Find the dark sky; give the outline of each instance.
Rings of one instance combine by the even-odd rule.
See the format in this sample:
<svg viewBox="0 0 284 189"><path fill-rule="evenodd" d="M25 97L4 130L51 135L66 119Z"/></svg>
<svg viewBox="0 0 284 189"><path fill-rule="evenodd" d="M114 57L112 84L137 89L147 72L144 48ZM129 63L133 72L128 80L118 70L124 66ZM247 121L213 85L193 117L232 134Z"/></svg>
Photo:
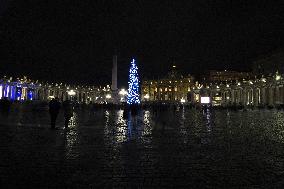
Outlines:
<svg viewBox="0 0 284 189"><path fill-rule="evenodd" d="M1 42L0 73L10 75L21 75L25 74L35 79L53 81L61 81L71 83L102 84L110 82L111 76L112 55L117 51L119 63L119 84L124 85L127 80L128 66L132 57L137 58L141 75L150 78L164 75L174 60L183 73L197 73L207 69L227 69L246 70L250 68L250 62L257 57L283 47L283 13L284 5L283 1L271 0L251 2L247 0L237 1L188 0L184 1L175 0L167 1L149 0L145 1L109 0L98 1L94 0L75 1L69 0L46 1L0 0L0 38Z"/></svg>

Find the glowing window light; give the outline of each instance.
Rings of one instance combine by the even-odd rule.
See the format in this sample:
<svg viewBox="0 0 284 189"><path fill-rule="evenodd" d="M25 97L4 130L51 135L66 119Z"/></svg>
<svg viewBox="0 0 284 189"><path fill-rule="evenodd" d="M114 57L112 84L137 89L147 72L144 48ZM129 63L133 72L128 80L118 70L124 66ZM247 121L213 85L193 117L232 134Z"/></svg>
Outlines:
<svg viewBox="0 0 284 189"><path fill-rule="evenodd" d="M129 80L128 85L129 83L128 89L127 104L140 104L139 86L138 69L137 65L136 64L134 59L132 59L132 60L129 72Z"/></svg>
<svg viewBox="0 0 284 189"><path fill-rule="evenodd" d="M221 101L222 99L222 97L215 97L214 99L217 101Z"/></svg>

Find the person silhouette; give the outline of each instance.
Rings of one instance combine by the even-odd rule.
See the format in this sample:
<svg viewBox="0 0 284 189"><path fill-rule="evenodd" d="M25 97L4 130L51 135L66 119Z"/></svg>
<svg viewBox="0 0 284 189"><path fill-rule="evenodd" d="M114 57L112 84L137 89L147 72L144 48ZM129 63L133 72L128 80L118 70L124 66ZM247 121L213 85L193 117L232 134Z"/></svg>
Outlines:
<svg viewBox="0 0 284 189"><path fill-rule="evenodd" d="M49 111L51 119L51 129L55 129L55 125L58 114L59 114L59 111L61 107L60 101L59 103L58 98L53 98L49 103Z"/></svg>
<svg viewBox="0 0 284 189"><path fill-rule="evenodd" d="M70 122L71 117L73 117L73 105L71 101L67 99L67 101L66 99L63 103L63 107L65 120L65 128L68 128L69 120Z"/></svg>

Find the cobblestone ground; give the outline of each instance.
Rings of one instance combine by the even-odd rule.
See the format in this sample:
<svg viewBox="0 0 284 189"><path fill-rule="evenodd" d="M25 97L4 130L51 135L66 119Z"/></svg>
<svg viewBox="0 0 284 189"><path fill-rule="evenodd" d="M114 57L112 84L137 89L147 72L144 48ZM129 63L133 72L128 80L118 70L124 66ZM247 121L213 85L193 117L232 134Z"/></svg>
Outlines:
<svg viewBox="0 0 284 189"><path fill-rule="evenodd" d="M56 130L49 130L49 118L47 110L40 110L24 107L16 107L8 117L2 116L0 124L0 164L1 188L284 188L284 112L274 110L230 111L222 110L207 112L203 112L195 110L186 110L161 112L155 117L150 111L142 110L136 118L123 119L123 110L77 111L73 118L69 130L64 130L62 112L59 117L57 124L60 129Z"/></svg>

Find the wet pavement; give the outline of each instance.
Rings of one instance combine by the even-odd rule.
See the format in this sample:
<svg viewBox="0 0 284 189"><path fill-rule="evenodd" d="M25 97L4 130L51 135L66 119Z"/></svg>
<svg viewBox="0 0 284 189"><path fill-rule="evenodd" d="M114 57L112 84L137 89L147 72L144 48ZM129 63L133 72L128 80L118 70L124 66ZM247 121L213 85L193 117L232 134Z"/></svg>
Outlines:
<svg viewBox="0 0 284 189"><path fill-rule="evenodd" d="M49 130L49 117L47 109L35 109L20 106L14 109L8 118L1 116L0 129L0 179L1 188L284 188L284 112L275 110L228 111L226 110L202 111L191 109L182 109L178 111L169 111L159 112L156 117L148 110L142 110L136 118L130 117L123 119L123 110L76 111L69 130L63 129L63 113L61 112L57 122L58 130Z"/></svg>

